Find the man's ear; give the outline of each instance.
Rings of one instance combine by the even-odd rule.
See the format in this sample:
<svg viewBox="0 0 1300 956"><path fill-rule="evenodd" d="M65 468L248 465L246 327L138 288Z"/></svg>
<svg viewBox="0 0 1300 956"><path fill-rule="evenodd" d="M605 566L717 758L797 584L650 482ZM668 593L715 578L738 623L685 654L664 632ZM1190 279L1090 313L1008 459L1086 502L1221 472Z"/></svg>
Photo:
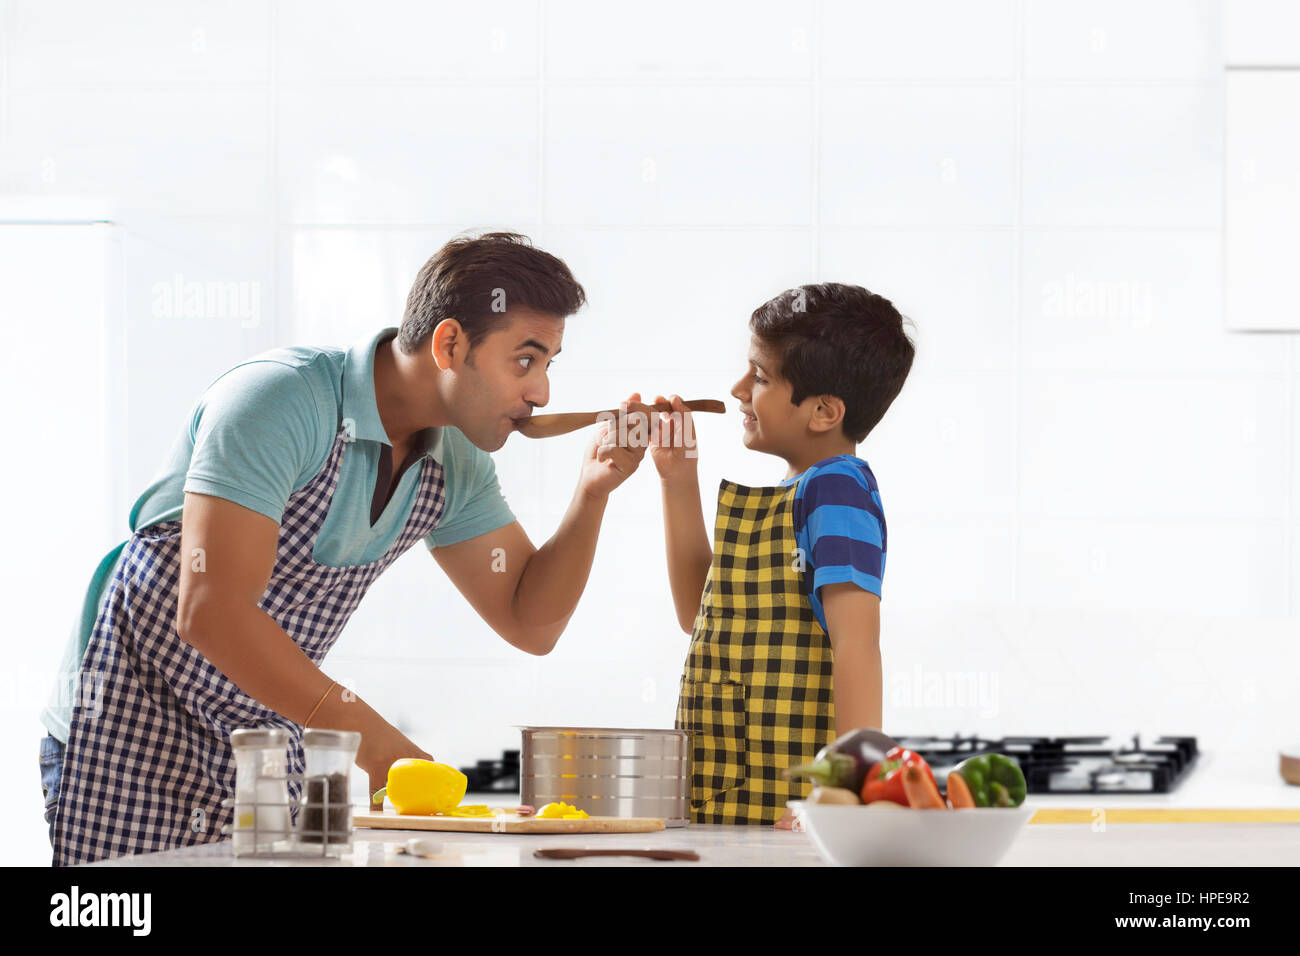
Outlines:
<svg viewBox="0 0 1300 956"><path fill-rule="evenodd" d="M843 400L833 395L822 395L817 397L809 422L809 428L818 433L823 433L839 427L844 419L845 407Z"/></svg>
<svg viewBox="0 0 1300 956"><path fill-rule="evenodd" d="M463 362L469 350L468 336L455 318L443 319L436 327L431 338L432 355L440 371L453 370Z"/></svg>

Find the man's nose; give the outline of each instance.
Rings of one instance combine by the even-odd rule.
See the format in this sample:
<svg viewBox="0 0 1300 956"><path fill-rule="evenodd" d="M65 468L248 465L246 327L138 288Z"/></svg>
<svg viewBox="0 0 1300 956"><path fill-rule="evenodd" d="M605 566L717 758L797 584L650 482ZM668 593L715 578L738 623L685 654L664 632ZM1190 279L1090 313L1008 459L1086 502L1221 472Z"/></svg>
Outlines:
<svg viewBox="0 0 1300 956"><path fill-rule="evenodd" d="M549 401L549 379L543 378L542 382L529 388L524 395L524 400L534 407L545 407Z"/></svg>

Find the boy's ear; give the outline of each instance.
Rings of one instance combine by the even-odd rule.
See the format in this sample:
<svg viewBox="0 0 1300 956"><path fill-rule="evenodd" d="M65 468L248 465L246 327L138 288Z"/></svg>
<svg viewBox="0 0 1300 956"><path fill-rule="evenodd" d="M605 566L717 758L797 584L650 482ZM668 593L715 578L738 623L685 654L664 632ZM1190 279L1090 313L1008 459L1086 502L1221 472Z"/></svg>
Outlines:
<svg viewBox="0 0 1300 956"><path fill-rule="evenodd" d="M809 426L814 432L823 433L839 427L844 419L845 407L843 400L833 395L822 395L817 397L809 422Z"/></svg>

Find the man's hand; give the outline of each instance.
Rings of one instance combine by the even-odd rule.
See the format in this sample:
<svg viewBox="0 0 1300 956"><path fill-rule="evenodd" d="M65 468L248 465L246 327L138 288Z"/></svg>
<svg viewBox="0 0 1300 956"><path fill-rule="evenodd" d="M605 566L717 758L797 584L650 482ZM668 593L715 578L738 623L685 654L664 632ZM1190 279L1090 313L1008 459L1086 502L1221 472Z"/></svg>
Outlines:
<svg viewBox="0 0 1300 956"><path fill-rule="evenodd" d="M357 754L356 765L367 774L370 796L386 786L388 771L395 761L406 758L413 758L434 761L433 757L416 745L393 726L385 724L362 734L362 741ZM382 807L382 799L376 804Z"/></svg>
<svg viewBox="0 0 1300 956"><path fill-rule="evenodd" d="M621 403L618 420L614 422L606 421L601 423L596 436L585 453L579 486L583 494L594 500L603 500L636 470L644 456L649 443L650 427L649 417L642 413L628 413L628 402L641 402L640 393L633 393L626 402Z"/></svg>

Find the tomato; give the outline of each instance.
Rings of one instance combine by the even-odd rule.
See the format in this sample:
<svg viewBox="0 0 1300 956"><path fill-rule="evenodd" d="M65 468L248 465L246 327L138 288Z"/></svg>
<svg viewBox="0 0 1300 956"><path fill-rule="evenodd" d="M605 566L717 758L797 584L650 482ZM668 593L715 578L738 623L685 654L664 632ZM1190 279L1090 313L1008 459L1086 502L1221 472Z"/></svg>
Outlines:
<svg viewBox="0 0 1300 956"><path fill-rule="evenodd" d="M864 779L861 796L864 803L869 804L877 801L886 800L908 808L909 803L903 788L902 770L906 767L915 764L921 766L933 781L933 773L924 758L914 752L901 747L895 747L887 752L884 760L872 765Z"/></svg>

